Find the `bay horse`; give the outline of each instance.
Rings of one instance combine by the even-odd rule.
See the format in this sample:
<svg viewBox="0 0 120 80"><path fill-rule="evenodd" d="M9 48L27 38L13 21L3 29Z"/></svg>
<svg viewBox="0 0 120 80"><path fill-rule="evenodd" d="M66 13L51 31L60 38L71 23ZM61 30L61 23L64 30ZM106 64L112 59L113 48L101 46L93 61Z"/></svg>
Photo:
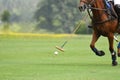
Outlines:
<svg viewBox="0 0 120 80"><path fill-rule="evenodd" d="M110 19L110 15L109 15L107 10L109 10L106 7L105 0L80 0L80 2L79 7L80 11L85 11L85 9L87 9L90 17L92 21L92 24L93 28L92 26L93 31L91 45L90 43L90 47L94 53L98 56L103 56L105 55L104 51L100 50L98 50L95 46L95 44L101 35L102 36L107 37L109 42L109 50L111 54L112 61L112 65L115 66L118 64L116 60L116 53L113 46L114 42L114 33L118 32L117 31L119 22L117 17L112 18L112 16ZM90 14L90 9L92 13L92 15L90 15ZM113 9L113 5L111 4L112 9Z"/></svg>

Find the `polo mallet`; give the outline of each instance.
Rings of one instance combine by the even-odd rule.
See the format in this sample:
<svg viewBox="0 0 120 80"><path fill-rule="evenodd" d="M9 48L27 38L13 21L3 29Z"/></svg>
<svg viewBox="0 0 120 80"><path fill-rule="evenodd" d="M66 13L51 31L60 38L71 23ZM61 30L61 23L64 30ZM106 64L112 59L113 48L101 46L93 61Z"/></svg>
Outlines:
<svg viewBox="0 0 120 80"><path fill-rule="evenodd" d="M68 41L67 39L62 45L61 47L57 46L56 47L57 49L63 52L64 52L64 49L63 48Z"/></svg>
<svg viewBox="0 0 120 80"><path fill-rule="evenodd" d="M68 40L67 40L59 47L60 46L55 46L55 48L63 52L64 52L64 46L67 44ZM75 25L75 28L71 34L73 34L80 28L81 22L81 20L77 25L76 27ZM85 21L88 15L87 14L81 19ZM72 37L72 36L73 35L69 36Z"/></svg>

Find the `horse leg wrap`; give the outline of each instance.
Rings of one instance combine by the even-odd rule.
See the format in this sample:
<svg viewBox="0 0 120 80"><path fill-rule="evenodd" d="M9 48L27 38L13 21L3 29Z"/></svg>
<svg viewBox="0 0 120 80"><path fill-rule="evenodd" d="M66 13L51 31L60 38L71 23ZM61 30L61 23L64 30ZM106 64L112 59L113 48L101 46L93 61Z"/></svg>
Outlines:
<svg viewBox="0 0 120 80"><path fill-rule="evenodd" d="M98 50L96 48L92 48L92 51L96 53L97 55Z"/></svg>
<svg viewBox="0 0 120 80"><path fill-rule="evenodd" d="M118 64L116 60L116 52L114 51L111 53L112 57L112 65L115 66Z"/></svg>
<svg viewBox="0 0 120 80"><path fill-rule="evenodd" d="M111 53L112 57L112 61L116 61L116 52L114 51Z"/></svg>
<svg viewBox="0 0 120 80"><path fill-rule="evenodd" d="M100 52L95 48L93 48L92 47L93 53L94 51L97 56L101 56Z"/></svg>
<svg viewBox="0 0 120 80"><path fill-rule="evenodd" d="M92 51L95 52L96 55L99 56L104 56L106 54L102 51L98 51L96 48L92 48Z"/></svg>

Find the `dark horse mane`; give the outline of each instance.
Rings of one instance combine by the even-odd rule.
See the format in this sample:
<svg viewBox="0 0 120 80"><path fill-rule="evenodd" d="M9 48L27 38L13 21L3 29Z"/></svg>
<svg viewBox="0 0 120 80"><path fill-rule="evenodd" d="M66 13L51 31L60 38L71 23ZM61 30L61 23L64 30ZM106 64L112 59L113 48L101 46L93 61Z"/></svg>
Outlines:
<svg viewBox="0 0 120 80"><path fill-rule="evenodd" d="M95 46L95 44L101 35L107 37L109 42L109 49L111 54L112 60L112 65L117 65L116 57L116 53L113 46L114 38L114 33L116 33L118 28L118 24L119 24L117 16L113 8L113 6L111 3L111 8L114 14L115 15L109 14L109 11L112 11L106 7L106 5L105 0L80 0L80 5L79 7L80 11L85 11L83 10L87 9L89 15L92 21L93 28L93 32L92 39L90 46L93 52L98 56L102 56L106 53L104 51L100 50L98 50ZM91 14L92 11L92 16ZM119 53L118 55L120 55Z"/></svg>

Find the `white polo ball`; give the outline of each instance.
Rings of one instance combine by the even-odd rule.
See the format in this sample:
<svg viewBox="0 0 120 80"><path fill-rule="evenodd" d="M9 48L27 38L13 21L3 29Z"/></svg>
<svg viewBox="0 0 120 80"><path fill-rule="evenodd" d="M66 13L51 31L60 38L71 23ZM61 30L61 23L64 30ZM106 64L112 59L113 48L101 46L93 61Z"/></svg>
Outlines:
<svg viewBox="0 0 120 80"><path fill-rule="evenodd" d="M57 55L58 53L59 52L55 51L54 54Z"/></svg>

